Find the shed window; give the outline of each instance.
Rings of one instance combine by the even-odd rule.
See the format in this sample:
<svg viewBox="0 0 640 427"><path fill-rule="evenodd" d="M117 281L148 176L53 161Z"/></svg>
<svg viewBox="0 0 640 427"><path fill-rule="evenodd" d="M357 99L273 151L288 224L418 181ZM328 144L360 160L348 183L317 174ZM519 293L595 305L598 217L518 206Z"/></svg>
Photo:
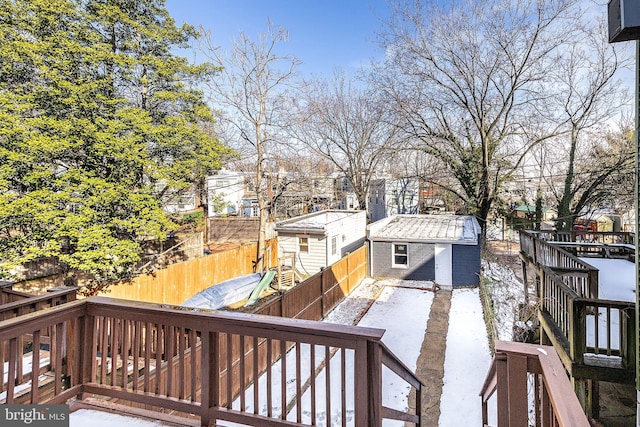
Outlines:
<svg viewBox="0 0 640 427"><path fill-rule="evenodd" d="M308 253L309 251L309 246L308 237L299 237L298 240L299 252L302 253Z"/></svg>
<svg viewBox="0 0 640 427"><path fill-rule="evenodd" d="M393 244L393 255L392 253L393 259L393 267L408 267L408 244Z"/></svg>
<svg viewBox="0 0 640 427"><path fill-rule="evenodd" d="M331 245L331 251L332 255L335 255L337 252L337 236L332 236Z"/></svg>

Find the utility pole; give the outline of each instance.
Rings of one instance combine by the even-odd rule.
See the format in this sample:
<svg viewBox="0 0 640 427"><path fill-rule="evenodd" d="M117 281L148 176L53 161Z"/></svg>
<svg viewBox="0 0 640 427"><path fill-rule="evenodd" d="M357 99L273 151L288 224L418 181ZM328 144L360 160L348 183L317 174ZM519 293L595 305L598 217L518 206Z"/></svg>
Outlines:
<svg viewBox="0 0 640 427"><path fill-rule="evenodd" d="M640 427L640 326L639 322L640 316L640 189L639 181L640 177L640 55L640 3L636 0L610 0L608 4L608 14L609 42L612 43L625 41L636 40L636 73L635 96L635 175L635 234L636 292L635 314L636 390L636 426Z"/></svg>

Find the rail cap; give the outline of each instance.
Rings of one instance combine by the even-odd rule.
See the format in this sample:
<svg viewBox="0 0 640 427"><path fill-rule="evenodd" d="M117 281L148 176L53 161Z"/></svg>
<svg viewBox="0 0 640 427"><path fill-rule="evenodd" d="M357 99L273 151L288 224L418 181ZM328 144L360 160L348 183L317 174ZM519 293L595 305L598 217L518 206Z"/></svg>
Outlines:
<svg viewBox="0 0 640 427"><path fill-rule="evenodd" d="M284 318L272 316L247 313L227 312L219 310L186 307L175 305L144 302L100 296L94 296L85 301L90 305L117 308L128 310L134 310L139 309L153 312L180 316L191 315L209 318L229 322L241 322L250 327L273 329L281 329L285 331L301 332L319 335L356 338L374 341L380 341L386 330L377 328L335 324L324 322L308 320Z"/></svg>

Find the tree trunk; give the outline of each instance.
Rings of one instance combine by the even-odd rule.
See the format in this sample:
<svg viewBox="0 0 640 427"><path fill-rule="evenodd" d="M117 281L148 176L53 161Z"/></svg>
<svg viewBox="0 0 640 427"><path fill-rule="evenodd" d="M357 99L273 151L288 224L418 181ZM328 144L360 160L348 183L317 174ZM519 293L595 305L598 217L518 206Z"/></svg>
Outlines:
<svg viewBox="0 0 640 427"><path fill-rule="evenodd" d="M568 165L567 173L565 179L562 197L558 205L558 217L556 225L556 229L559 231L569 231L572 229L574 219L571 212L571 202L573 198L573 193L572 189L574 178L574 168L575 154L577 142L577 132L575 128L571 131L571 144L569 152Z"/></svg>

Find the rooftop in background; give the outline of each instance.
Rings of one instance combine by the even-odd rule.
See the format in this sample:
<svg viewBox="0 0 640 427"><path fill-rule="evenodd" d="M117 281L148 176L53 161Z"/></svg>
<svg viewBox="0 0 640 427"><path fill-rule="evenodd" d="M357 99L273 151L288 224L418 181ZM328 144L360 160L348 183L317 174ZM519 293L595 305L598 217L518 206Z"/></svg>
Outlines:
<svg viewBox="0 0 640 427"><path fill-rule="evenodd" d="M513 210L520 212L535 213L537 209L538 208L534 205L519 205ZM541 210L542 212L546 212L550 210L555 210L554 208L546 207L542 207Z"/></svg>
<svg viewBox="0 0 640 427"><path fill-rule="evenodd" d="M479 224L475 216L447 215L396 215L368 225L368 237L373 240L402 241L437 243L451 243L477 245L480 232Z"/></svg>
<svg viewBox="0 0 640 427"><path fill-rule="evenodd" d="M324 231L327 225L351 216L359 214L364 214L364 211L344 210L325 210L281 221L276 224L276 231L287 230Z"/></svg>

